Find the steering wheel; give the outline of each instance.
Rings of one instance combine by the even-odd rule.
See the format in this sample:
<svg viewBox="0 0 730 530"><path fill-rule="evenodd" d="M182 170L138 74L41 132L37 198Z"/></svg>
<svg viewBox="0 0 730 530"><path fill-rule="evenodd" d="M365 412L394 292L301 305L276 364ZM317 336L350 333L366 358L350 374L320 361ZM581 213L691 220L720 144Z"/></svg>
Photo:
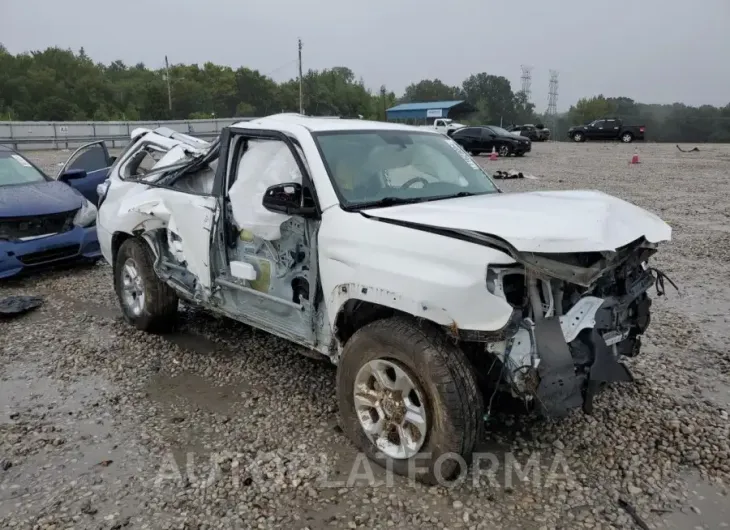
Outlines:
<svg viewBox="0 0 730 530"><path fill-rule="evenodd" d="M420 177L415 177L410 179L401 186L402 189L407 188L418 182L422 182L425 186L429 184L428 180L424 178L419 176Z"/></svg>

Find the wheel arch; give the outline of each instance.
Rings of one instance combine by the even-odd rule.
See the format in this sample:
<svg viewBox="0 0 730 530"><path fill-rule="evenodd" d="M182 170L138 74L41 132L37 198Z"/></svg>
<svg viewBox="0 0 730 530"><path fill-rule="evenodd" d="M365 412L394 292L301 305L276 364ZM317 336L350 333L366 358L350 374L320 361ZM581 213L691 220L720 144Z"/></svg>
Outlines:
<svg viewBox="0 0 730 530"><path fill-rule="evenodd" d="M137 238L145 242L152 252L156 260L158 256L158 252L154 245L151 242L149 238L145 236L142 230L135 233L131 233L120 231L115 232L112 236L111 245L112 260L111 263L114 269L118 252L124 242L128 240L128 239Z"/></svg>
<svg viewBox="0 0 730 530"><path fill-rule="evenodd" d="M331 301L331 307L337 307L334 318L333 333L340 345L344 345L357 330L374 321L395 316L402 316L418 320L431 322L454 336L458 336L458 325L445 309L437 307L431 307L425 302L420 302L395 292L379 288L355 284L345 284L337 287Z"/></svg>

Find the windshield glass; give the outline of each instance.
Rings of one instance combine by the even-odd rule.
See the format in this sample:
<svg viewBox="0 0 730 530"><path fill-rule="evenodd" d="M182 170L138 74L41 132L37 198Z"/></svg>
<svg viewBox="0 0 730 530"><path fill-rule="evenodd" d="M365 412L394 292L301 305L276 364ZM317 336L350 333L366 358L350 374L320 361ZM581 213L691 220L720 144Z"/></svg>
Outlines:
<svg viewBox="0 0 730 530"><path fill-rule="evenodd" d="M332 182L343 205L347 207L361 207L387 199L414 202L460 196L498 192L497 188L486 173L451 139L441 135L411 131L382 131L340 131L315 134Z"/></svg>
<svg viewBox="0 0 730 530"><path fill-rule="evenodd" d="M43 174L35 168L25 159L16 153L3 151L0 151L0 187L4 186L44 182L47 180Z"/></svg>

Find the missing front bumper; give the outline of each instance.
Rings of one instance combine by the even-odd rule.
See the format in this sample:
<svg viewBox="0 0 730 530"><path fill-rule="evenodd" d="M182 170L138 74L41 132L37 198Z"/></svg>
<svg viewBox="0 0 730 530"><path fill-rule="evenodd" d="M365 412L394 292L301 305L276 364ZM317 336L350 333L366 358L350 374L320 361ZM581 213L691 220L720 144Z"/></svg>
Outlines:
<svg viewBox="0 0 730 530"><path fill-rule="evenodd" d="M582 407L587 412L591 412L593 397L603 383L620 382L633 382L633 376L627 367L617 360L603 336L595 329L583 334L582 342L588 349L587 353L593 357L593 362L587 371L576 370L576 359L567 342L559 318L553 317L543 319L534 325L535 347L540 354L538 370L540 381L535 393L538 408L544 415L552 417L562 417L568 414L571 409Z"/></svg>

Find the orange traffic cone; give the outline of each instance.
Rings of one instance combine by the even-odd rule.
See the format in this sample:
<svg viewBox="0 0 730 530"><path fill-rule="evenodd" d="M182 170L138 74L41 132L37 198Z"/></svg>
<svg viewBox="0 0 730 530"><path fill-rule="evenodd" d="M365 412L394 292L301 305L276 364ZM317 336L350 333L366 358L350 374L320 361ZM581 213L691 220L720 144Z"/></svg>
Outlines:
<svg viewBox="0 0 730 530"><path fill-rule="evenodd" d="M630 163L631 164L638 164L640 163L639 158L638 151L635 147L635 152L632 157Z"/></svg>
<svg viewBox="0 0 730 530"><path fill-rule="evenodd" d="M494 146L493 146L489 159L491 161L495 161L498 159L498 155L497 154Z"/></svg>

